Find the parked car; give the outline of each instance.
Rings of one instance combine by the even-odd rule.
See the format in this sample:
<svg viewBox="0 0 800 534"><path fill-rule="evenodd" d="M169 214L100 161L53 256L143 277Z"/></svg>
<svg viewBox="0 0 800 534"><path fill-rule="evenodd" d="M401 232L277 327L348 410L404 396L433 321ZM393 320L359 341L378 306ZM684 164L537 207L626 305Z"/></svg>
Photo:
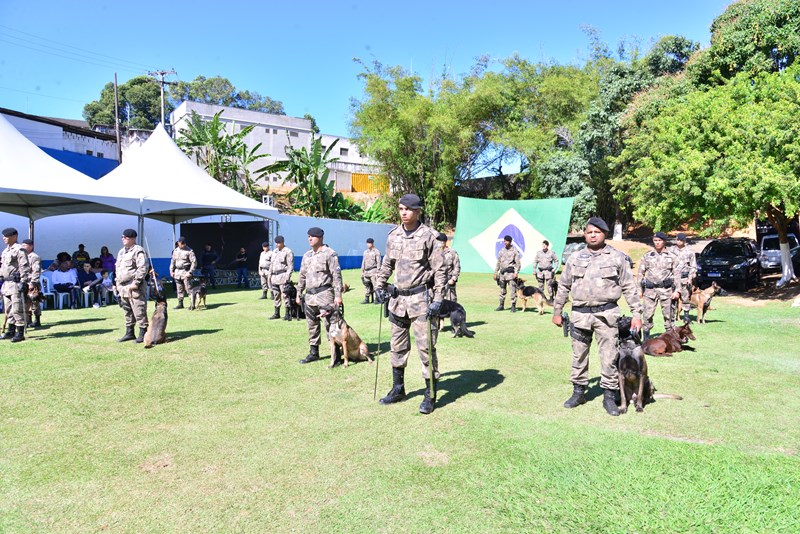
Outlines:
<svg viewBox="0 0 800 534"><path fill-rule="evenodd" d="M773 234L762 237L760 251L760 262L763 271L772 270L780 270L781 266L781 257L778 234ZM792 233L788 234L790 254L796 249L800 249L800 244L796 235Z"/></svg>
<svg viewBox="0 0 800 534"><path fill-rule="evenodd" d="M565 265L567 260L573 252L584 249L587 246L585 241L580 242L575 242L566 244L562 253L561 260L561 264L559 268L560 270Z"/></svg>
<svg viewBox="0 0 800 534"><path fill-rule="evenodd" d="M751 286L756 286L760 283L761 275L761 266L756 245L753 240L745 238L725 238L710 242L700 254L697 267L697 284L701 287L706 287L715 281L721 284L734 284L738 290L745 290Z"/></svg>

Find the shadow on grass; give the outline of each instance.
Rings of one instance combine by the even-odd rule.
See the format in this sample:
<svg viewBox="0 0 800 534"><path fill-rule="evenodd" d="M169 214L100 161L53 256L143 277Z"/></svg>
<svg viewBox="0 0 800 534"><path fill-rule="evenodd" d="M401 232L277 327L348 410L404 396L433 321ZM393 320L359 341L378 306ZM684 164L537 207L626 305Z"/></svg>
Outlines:
<svg viewBox="0 0 800 534"><path fill-rule="evenodd" d="M102 318L94 317L96 318L71 319L53 322L46 326L58 326L76 324L82 324L99 321L104 321L108 319Z"/></svg>
<svg viewBox="0 0 800 534"><path fill-rule="evenodd" d="M467 322L466 324L467 328L476 327L474 326L479 326L487 324L487 322L485 321L475 321L471 322Z"/></svg>
<svg viewBox="0 0 800 534"><path fill-rule="evenodd" d="M497 386L504 381L504 376L496 369L487 369L483 370L471 370L453 371L441 374L437 386L437 408L443 407L456 401L465 395L481 393ZM423 388L409 394L407 398L424 395L425 388Z"/></svg>
<svg viewBox="0 0 800 534"><path fill-rule="evenodd" d="M172 332L167 332L167 337L169 342L173 342L192 337L197 336L216 333L221 331L223 329L197 329L193 330L187 330Z"/></svg>
<svg viewBox="0 0 800 534"><path fill-rule="evenodd" d="M50 339L80 337L94 335L98 335L110 333L115 330L110 328L108 329L93 329L77 331L63 332L41 335L35 335L30 337L41 340Z"/></svg>
<svg viewBox="0 0 800 534"><path fill-rule="evenodd" d="M206 309L211 310L226 306L231 306L234 304L229 302L224 302L222 303L216 303L208 304L206 308ZM196 311L202 311L202 309L200 309Z"/></svg>

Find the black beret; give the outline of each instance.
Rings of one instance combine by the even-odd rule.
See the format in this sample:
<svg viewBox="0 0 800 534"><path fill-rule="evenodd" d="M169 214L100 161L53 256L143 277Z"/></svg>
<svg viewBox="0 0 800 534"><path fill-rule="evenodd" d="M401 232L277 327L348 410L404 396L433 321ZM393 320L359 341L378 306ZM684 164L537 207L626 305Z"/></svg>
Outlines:
<svg viewBox="0 0 800 534"><path fill-rule="evenodd" d="M370 237L366 239L366 243L370 243L374 244L374 239Z"/></svg>
<svg viewBox="0 0 800 534"><path fill-rule="evenodd" d="M3 229L2 233L4 237L10 237L15 235L19 235L17 229L12 227L8 227L8 228Z"/></svg>
<svg viewBox="0 0 800 534"><path fill-rule="evenodd" d="M609 228L605 221L602 218L594 216L587 221L586 226L590 225L595 227L599 229L604 232L609 232Z"/></svg>
<svg viewBox="0 0 800 534"><path fill-rule="evenodd" d="M123 236L129 238L133 238L137 237L137 233L134 229L128 228L129 229L125 229L122 233Z"/></svg>
<svg viewBox="0 0 800 534"><path fill-rule="evenodd" d="M261 246L263 247L261 248L265 247L269 247L270 245L271 244L267 241L263 241Z"/></svg>
<svg viewBox="0 0 800 534"><path fill-rule="evenodd" d="M663 232L659 232L661 231L657 232L656 232L653 237L656 238L658 238L666 241L667 240L669 239L667 235Z"/></svg>
<svg viewBox="0 0 800 534"><path fill-rule="evenodd" d="M508 235L505 235L503 238L504 241L512 242L513 240L512 236Z"/></svg>
<svg viewBox="0 0 800 534"><path fill-rule="evenodd" d="M684 233L678 233L676 237L677 240L686 241L686 234Z"/></svg>
<svg viewBox="0 0 800 534"><path fill-rule="evenodd" d="M180 236L177 240L178 243L186 243L186 238L184 236Z"/></svg>
<svg viewBox="0 0 800 534"><path fill-rule="evenodd" d="M439 241L446 242L448 238L447 237L444 233L439 233L437 237L435 238Z"/></svg>
<svg viewBox="0 0 800 534"><path fill-rule="evenodd" d="M310 229L309 227L307 234L312 237L316 237L320 238L324 236L324 232L321 228L317 227L311 227Z"/></svg>
<svg viewBox="0 0 800 534"><path fill-rule="evenodd" d="M24 244L33 246L34 245L34 241L30 239L26 239L21 242Z"/></svg>
<svg viewBox="0 0 800 534"><path fill-rule="evenodd" d="M419 196L412 194L405 194L400 199L398 203L410 209L421 209L422 205Z"/></svg>
<svg viewBox="0 0 800 534"><path fill-rule="evenodd" d="M284 243L284 237L281 235L279 235L275 237L275 243L278 244Z"/></svg>

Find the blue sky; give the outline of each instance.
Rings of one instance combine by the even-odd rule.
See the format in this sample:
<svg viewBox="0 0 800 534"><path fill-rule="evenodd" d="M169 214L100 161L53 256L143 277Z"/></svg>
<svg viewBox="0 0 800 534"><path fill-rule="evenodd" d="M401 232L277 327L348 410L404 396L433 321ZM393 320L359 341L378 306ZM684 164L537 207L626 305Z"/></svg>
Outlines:
<svg viewBox="0 0 800 534"><path fill-rule="evenodd" d="M454 73L467 73L475 57L486 53L498 59L517 53L531 60L552 60L562 63L580 63L587 57L587 40L580 27L591 24L614 50L620 38L638 39L645 49L660 35L681 34L708 46L710 22L728 6L729 0L617 1L439 1L368 2L353 0L339 3L314 1L162 2L64 1L0 0L0 106L43 116L80 118L84 104L98 98L101 90L117 70L120 83L149 69L176 69L179 79L190 80L199 75L228 77L237 88L253 90L283 102L287 115L313 114L324 134L347 135L351 97L361 97L363 88L357 77L360 67L351 60L355 57L410 68L424 77L441 72L445 64Z"/></svg>

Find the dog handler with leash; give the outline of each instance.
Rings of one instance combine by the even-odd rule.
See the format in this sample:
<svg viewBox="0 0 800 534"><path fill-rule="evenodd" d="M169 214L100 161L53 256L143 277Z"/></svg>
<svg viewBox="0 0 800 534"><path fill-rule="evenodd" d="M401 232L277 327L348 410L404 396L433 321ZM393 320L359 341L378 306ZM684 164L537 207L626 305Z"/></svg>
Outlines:
<svg viewBox="0 0 800 534"><path fill-rule="evenodd" d="M7 228L2 231L3 239L7 246L2 253L2 265L0 269L0 276L3 280L2 285L2 291L4 302L4 308L8 325L7 329L0 339L9 339L13 342L19 342L25 340L24 333L26 325L25 310L25 295L27 291L27 284L30 280L31 272L26 250L17 242L19 232L14 228Z"/></svg>
<svg viewBox="0 0 800 534"><path fill-rule="evenodd" d="M617 324L620 312L617 302L623 294L633 314L631 328L637 330L641 328L641 304L631 269L624 254L605 244L606 233L610 230L607 225L600 217L592 217L587 222L584 232L587 248L573 253L566 262L554 302L553 323L558 326L563 325L562 310L571 292L572 298L572 368L570 380L573 384L573 395L563 404L567 408L574 408L586 402L585 393L588 382L588 357L593 334L597 337L601 362L600 386L604 389L603 405L609 415L619 416L615 393L619 388L618 371L616 364L618 338L619 334Z"/></svg>
<svg viewBox="0 0 800 534"><path fill-rule="evenodd" d="M653 319L657 305L661 305L665 331L672 329L674 325L673 321L674 315L672 309L673 302L677 300L680 295L679 289L681 285L681 274L676 256L666 248L667 235L662 232L656 232L653 238L654 250L646 253L639 264L638 277L643 293L643 332L645 342L650 336L650 332L654 325Z"/></svg>
<svg viewBox="0 0 800 534"><path fill-rule="evenodd" d="M147 261L144 249L136 243L137 233L133 228L122 231L122 247L118 253L116 262L115 283L118 292L120 305L125 313L125 321L126 331L123 337L116 341L123 342L133 340L137 343L142 343L149 324L147 313L146 286ZM137 322L140 328L138 338L134 334L134 329Z"/></svg>
<svg viewBox="0 0 800 534"><path fill-rule="evenodd" d="M426 383L425 396L419 408L420 413L429 414L435 409L435 382L439 377L435 345L438 328L431 328L430 317L436 318L441 304L446 275L441 252L437 250L436 239L438 233L419 220L422 205L419 196L407 193L398 201L401 224L390 231L387 240L387 250L377 278L378 287L382 295L387 294L387 281L394 273L394 285L388 295L389 321L391 325L391 359L393 375L393 386L389 393L378 402L382 404L391 404L405 400L404 373L410 351L410 329L413 329Z"/></svg>

